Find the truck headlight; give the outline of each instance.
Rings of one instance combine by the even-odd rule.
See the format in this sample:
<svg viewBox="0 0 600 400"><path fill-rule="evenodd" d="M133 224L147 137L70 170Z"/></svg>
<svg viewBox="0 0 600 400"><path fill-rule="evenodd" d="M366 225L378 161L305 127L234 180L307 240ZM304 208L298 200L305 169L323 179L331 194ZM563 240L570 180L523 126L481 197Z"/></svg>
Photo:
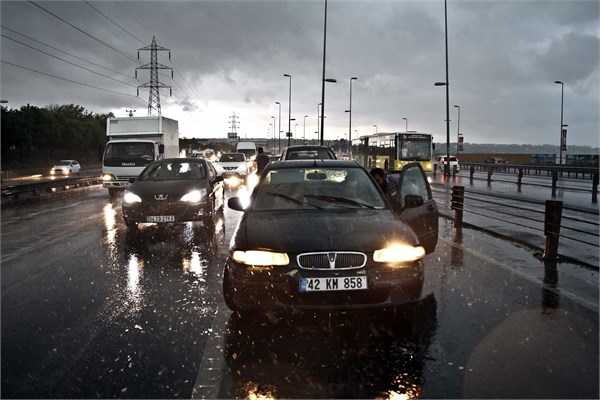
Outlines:
<svg viewBox="0 0 600 400"><path fill-rule="evenodd" d="M123 202L127 204L132 204L142 202L141 198L137 195L136 194L129 191L125 191L124 194L123 198Z"/></svg>
<svg viewBox="0 0 600 400"><path fill-rule="evenodd" d="M114 176L110 174L103 174L102 177L101 177L103 181L109 181L114 179Z"/></svg>

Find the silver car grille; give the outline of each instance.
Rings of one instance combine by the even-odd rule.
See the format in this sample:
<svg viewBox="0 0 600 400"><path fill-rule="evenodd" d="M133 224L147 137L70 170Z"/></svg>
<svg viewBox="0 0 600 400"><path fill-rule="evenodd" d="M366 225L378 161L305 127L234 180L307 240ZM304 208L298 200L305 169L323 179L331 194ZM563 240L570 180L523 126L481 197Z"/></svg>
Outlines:
<svg viewBox="0 0 600 400"><path fill-rule="evenodd" d="M358 252L344 252L326 252L304 253L298 255L297 260L299 267L303 269L316 270L345 270L362 268L366 263L367 258L366 254Z"/></svg>

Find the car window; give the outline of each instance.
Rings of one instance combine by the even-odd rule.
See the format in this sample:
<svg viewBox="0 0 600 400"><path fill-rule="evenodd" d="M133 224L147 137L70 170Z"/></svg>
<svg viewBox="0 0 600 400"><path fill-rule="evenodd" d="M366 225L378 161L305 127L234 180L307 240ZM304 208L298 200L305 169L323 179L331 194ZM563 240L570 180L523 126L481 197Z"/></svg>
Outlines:
<svg viewBox="0 0 600 400"><path fill-rule="evenodd" d="M359 168L303 168L270 170L256 190L253 202L253 210L304 209L345 208L385 208L385 203L378 189L365 171Z"/></svg>
<svg viewBox="0 0 600 400"><path fill-rule="evenodd" d="M162 163L151 164L137 179L142 181L161 180L187 180L204 178L206 176L206 172L202 163L196 162L192 163L186 162L166 162Z"/></svg>
<svg viewBox="0 0 600 400"><path fill-rule="evenodd" d="M423 200L430 200L430 194L426 182L420 169L416 168L408 168L405 172L401 180L399 193L402 195L397 196L397 201L402 209L406 206L406 195L414 195L421 196Z"/></svg>
<svg viewBox="0 0 600 400"><path fill-rule="evenodd" d="M223 154L220 159L219 161L222 162L244 162L245 160L244 155L242 154Z"/></svg>

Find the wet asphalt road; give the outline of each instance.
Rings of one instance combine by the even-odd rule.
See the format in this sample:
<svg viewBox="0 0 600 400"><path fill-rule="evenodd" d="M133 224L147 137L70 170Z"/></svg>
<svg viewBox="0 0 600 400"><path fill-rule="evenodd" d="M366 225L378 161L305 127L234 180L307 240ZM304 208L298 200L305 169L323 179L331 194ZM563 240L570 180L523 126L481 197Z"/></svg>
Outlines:
<svg viewBox="0 0 600 400"><path fill-rule="evenodd" d="M144 230L138 235L128 235L121 218L119 199L111 202L105 190L94 187L67 198L2 209L1 263L1 398L248 398L256 396L299 398L392 398L398 395L428 398L598 398L598 272L568 264L543 264L529 250L467 230L457 236L448 221L441 219L440 243L435 253L427 257L426 292L430 294L423 303L397 314L356 312L347 314L271 315L251 320L239 319L228 311L219 292L222 266L239 213L227 209L213 233L200 226Z"/></svg>

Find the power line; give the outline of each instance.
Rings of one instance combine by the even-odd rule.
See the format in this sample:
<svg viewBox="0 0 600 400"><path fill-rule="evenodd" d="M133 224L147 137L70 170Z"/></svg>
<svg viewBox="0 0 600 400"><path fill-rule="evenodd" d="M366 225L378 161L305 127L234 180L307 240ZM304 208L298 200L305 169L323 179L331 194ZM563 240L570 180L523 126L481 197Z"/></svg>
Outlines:
<svg viewBox="0 0 600 400"><path fill-rule="evenodd" d="M133 79L135 79L130 76L115 70L106 67L85 59L62 50L52 46L28 36L1 25L2 28L9 31L13 33L50 48L59 52L80 60L98 67L117 74Z"/></svg>
<svg viewBox="0 0 600 400"><path fill-rule="evenodd" d="M58 19L63 22L82 33L107 47L121 55L130 59L135 62L139 62L140 61L130 56L125 52L114 47L77 27L67 21L32 1L30 0L29 2L42 10Z"/></svg>
<svg viewBox="0 0 600 400"><path fill-rule="evenodd" d="M52 77L58 79L73 83L92 88L121 95L139 98L129 94L118 92L112 90L99 87L79 82L64 78L60 77L47 73L35 70L27 67L2 60L0 62L6 64L40 74Z"/></svg>
<svg viewBox="0 0 600 400"><path fill-rule="evenodd" d="M103 16L107 19L112 23L129 35L140 42L140 43L145 44L144 42L118 24L110 18L96 8L87 1L84 1L86 4Z"/></svg>
<svg viewBox="0 0 600 400"><path fill-rule="evenodd" d="M44 54L62 61L82 69L112 80L125 85L133 87L137 87L137 86L130 84L100 73L66 60L29 45L28 45L17 40L9 37L1 33L0 36L13 41L24 46L40 52Z"/></svg>

